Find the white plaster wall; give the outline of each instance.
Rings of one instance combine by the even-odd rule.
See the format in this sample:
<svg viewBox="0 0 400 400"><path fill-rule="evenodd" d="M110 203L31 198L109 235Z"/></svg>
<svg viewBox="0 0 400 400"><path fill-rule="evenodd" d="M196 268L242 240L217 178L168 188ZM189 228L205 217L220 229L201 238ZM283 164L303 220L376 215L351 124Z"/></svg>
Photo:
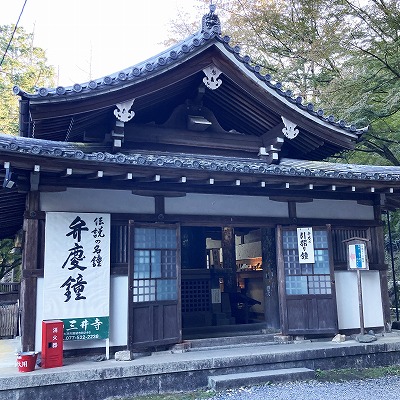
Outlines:
<svg viewBox="0 0 400 400"><path fill-rule="evenodd" d="M267 198L259 196L239 196L225 195L203 194L188 194L184 197L165 198L165 214L175 214L212 215L262 217L288 217L288 207L286 202L278 202L272 201Z"/></svg>
<svg viewBox="0 0 400 400"><path fill-rule="evenodd" d="M360 328L359 305L358 296L357 273L354 271L336 271L335 275L338 319L339 329L353 329ZM363 301L364 327L384 327L379 271L362 271L361 276Z"/></svg>
<svg viewBox="0 0 400 400"><path fill-rule="evenodd" d="M306 203L297 203L296 208L298 218L322 218L326 219L333 218L337 219L374 220L374 211L372 206L357 204L357 201L345 200L335 200L317 199L312 202Z"/></svg>
<svg viewBox="0 0 400 400"><path fill-rule="evenodd" d="M90 189L69 188L63 192L42 192L40 198L40 206L42 211L61 211L84 212L126 213L155 213L155 205L153 197L149 197L134 195L129 191L98 189Z"/></svg>
<svg viewBox="0 0 400 400"><path fill-rule="evenodd" d="M128 278L124 276L111 276L110 297L110 346L126 346L128 339ZM43 287L43 278L37 279L37 297L36 320L36 328L35 351L41 351L42 319L42 314L44 298ZM64 342L64 349L68 350L72 349L105 347L105 340L90 340L88 341L68 341Z"/></svg>

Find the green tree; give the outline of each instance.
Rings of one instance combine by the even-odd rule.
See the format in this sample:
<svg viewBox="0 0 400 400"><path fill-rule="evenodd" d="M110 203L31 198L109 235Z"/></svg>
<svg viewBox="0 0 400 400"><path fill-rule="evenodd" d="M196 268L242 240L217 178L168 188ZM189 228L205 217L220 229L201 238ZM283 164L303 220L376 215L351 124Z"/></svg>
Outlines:
<svg viewBox="0 0 400 400"><path fill-rule="evenodd" d="M350 49L346 62L341 66L340 74L333 79L323 94L323 102L334 112L360 125L369 125L369 131L363 138L356 151L346 155L346 159L351 162L383 164L400 166L400 160L400 35L400 3L396 0L370 0L362 7L358 6L349 1L344 1L346 8L349 22L346 34L343 38L343 45Z"/></svg>
<svg viewBox="0 0 400 400"><path fill-rule="evenodd" d="M343 16L344 11L338 1L333 0L240 0L231 3L230 16L227 21L233 37L254 60L258 64L264 67L265 72L270 73L274 79L284 82L285 86L293 90L307 101L317 102L321 92L332 79L339 74L340 66L346 56L346 52L340 45L340 39L343 35L346 28Z"/></svg>
<svg viewBox="0 0 400 400"><path fill-rule="evenodd" d="M343 8L338 0L222 0L217 3L217 12L221 20L224 33L232 37L232 43L240 46L242 54L249 54L254 62L264 68L262 72L271 74L273 79L284 82L285 87L304 97L305 101L317 101L321 91L339 72L340 66L346 57L347 51L340 46L340 41L346 29ZM172 22L173 32L173 37L180 39L187 35L188 26L192 26L187 22L187 18L179 18ZM206 0L198 0L199 5L198 9L204 12Z"/></svg>
<svg viewBox="0 0 400 400"><path fill-rule="evenodd" d="M255 62L263 67L265 73L270 73L274 80L282 81L285 87L302 96L305 102L311 101L324 109L327 115L332 114L360 127L369 126L369 130L354 152L341 154L340 158L349 162L400 165L399 133L400 125L399 107L400 103L400 53L399 49L400 17L400 2L396 0L365 0L360 7L359 0L217 0L217 11L222 20L224 32L232 37L232 42L242 47L242 54L249 54ZM187 36L187 17L184 30L180 19L173 23L175 38ZM204 13L206 1L198 0L199 8Z"/></svg>
<svg viewBox="0 0 400 400"><path fill-rule="evenodd" d="M18 269L21 265L22 257L20 247L16 247L14 239L4 239L0 241L0 281L9 273L14 270Z"/></svg>
<svg viewBox="0 0 400 400"><path fill-rule="evenodd" d="M0 132L14 135L18 135L18 97L12 94L13 85L17 85L28 91L33 92L36 87L47 86L52 86L54 78L54 71L53 67L48 66L44 50L33 45L34 37L33 33L27 33L24 29L20 27L16 31L10 46L0 68ZM4 25L0 27L0 53L2 57L12 36L14 26Z"/></svg>

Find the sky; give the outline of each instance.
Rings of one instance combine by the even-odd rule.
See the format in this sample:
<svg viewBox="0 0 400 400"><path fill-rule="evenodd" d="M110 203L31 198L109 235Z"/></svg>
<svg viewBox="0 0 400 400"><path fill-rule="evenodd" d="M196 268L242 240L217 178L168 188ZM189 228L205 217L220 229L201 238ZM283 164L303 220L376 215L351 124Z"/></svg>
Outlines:
<svg viewBox="0 0 400 400"><path fill-rule="evenodd" d="M194 0L28 0L19 23L29 33L34 32L34 45L45 49L49 64L54 66L58 77L56 85L67 86L103 77L131 66L161 52L166 47L161 43L166 39L167 27L171 19L175 17L179 11L191 12L198 3ZM0 0L0 25L15 24L24 4L24 0Z"/></svg>

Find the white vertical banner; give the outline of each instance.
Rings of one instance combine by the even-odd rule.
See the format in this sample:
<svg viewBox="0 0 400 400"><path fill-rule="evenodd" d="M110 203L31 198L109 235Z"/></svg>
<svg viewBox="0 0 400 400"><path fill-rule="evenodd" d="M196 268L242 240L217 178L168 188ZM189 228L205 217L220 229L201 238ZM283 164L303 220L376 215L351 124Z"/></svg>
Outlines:
<svg viewBox="0 0 400 400"><path fill-rule="evenodd" d="M315 263L314 256L313 230L310 226L305 228L297 228L297 238L299 258L299 264L311 263Z"/></svg>
<svg viewBox="0 0 400 400"><path fill-rule="evenodd" d="M48 212L46 216L44 272L44 303L43 316L44 320L53 319L61 319L64 323L64 340L107 339L109 335L110 263L110 214L65 212Z"/></svg>

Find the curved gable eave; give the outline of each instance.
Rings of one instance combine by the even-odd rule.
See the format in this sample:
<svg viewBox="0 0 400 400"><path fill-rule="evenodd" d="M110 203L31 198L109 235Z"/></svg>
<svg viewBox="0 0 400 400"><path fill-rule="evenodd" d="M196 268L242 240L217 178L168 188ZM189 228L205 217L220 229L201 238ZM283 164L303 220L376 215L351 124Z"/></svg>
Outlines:
<svg viewBox="0 0 400 400"><path fill-rule="evenodd" d="M313 104L304 105L301 97L294 98L291 91L285 91L280 82L273 83L269 75L262 75L257 66L252 66L250 57L246 56L242 57L236 48L232 48L225 42L219 41L216 45L220 50L242 74L248 78L253 84L247 83L243 80L242 81L248 89L249 96L254 96L258 92L258 97L265 105L286 118L290 119L297 114L297 120L302 122L302 126L310 128L314 125L314 130L322 132L328 130L337 134L346 136L352 141L356 141L368 128L357 129L354 125L348 125L345 121L341 120L337 121L333 116L325 116L323 110L319 109L315 112ZM228 63L216 65L224 72L224 68L229 67ZM255 85L259 88L254 90Z"/></svg>
<svg viewBox="0 0 400 400"><path fill-rule="evenodd" d="M312 104L304 105L301 97L293 98L291 91L284 91L280 82L273 83L270 76L261 74L261 67L253 64L249 56L241 56L239 47L229 45L230 38L226 36L222 37L218 16L214 13L216 6L210 5L210 13L203 17L201 30L194 35L153 57L134 66L98 80L72 86L68 88L39 88L36 94L27 94L16 87L14 92L30 102L30 113L34 124L38 127L44 120L51 120L46 129L46 137L50 137L52 126L64 125L58 131L61 139L63 129L67 130L68 118L61 124L56 119L70 117L70 125L77 119L83 120L82 113L93 114L85 120L95 122L95 113L111 115L116 104L135 99L135 106L142 110L147 107L147 115L156 110L161 100L166 103L174 97L165 94L168 90L175 91L176 86L180 84L182 96L194 91L201 84L204 77L204 69L211 65L219 69L222 74L222 87L208 92L205 98L219 113L220 120L225 122L226 129L250 135L263 136L272 130L277 133L283 117L296 126L300 132L308 134L293 141L293 148L306 148L308 142L322 140L322 144L317 143L310 151L319 154L331 155L344 149L352 149L366 128L359 129L342 121L336 121L333 116L325 117L322 110L315 111ZM79 140L79 133L75 133L74 140ZM229 94L234 94L235 102L230 98ZM37 137L42 137L37 127ZM228 88L227 80L231 80L231 84ZM188 98L181 97L182 103ZM235 125L230 126L234 119Z"/></svg>

